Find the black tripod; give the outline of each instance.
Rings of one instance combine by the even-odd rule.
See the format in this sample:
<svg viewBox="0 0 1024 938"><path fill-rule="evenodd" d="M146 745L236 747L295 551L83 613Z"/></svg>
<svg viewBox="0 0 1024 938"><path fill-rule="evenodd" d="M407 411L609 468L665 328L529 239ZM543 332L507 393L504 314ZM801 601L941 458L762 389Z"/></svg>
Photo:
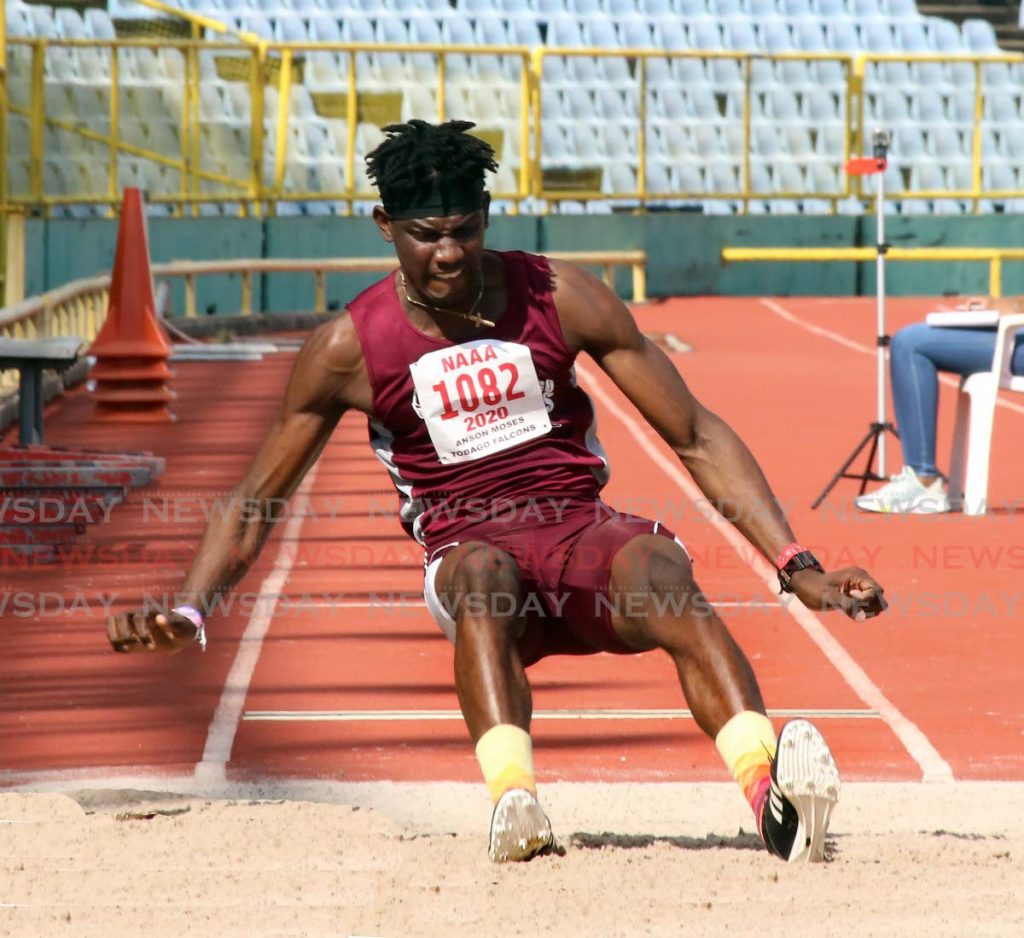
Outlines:
<svg viewBox="0 0 1024 938"><path fill-rule="evenodd" d="M877 399L876 420L870 424L869 430L811 506L812 510L817 508L840 479L861 479L859 494L863 494L869 481L888 481L885 468L886 456L886 434L890 433L898 439L899 435L894 425L886 420L886 352L890 339L885 328L885 258L888 248L884 235L884 175L891 138L889 131L876 128L872 134L873 156L868 158L855 158L848 161L846 169L850 175L876 175L876 304L877 312L876 335ZM848 471L867 446L868 450L866 462L862 472ZM878 472L872 469L877 452Z"/></svg>

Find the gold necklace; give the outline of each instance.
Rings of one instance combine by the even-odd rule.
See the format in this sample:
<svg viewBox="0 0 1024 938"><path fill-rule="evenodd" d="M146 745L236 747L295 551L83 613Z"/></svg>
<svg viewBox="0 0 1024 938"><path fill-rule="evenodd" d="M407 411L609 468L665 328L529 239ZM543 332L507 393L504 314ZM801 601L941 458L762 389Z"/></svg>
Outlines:
<svg viewBox="0 0 1024 938"><path fill-rule="evenodd" d="M477 296L468 313L443 308L428 304L411 297L408 290L404 272L400 268L399 275L404 297L407 303L431 312L437 312L457 316L471 322L478 328L485 326L494 327L495 323L481 316L477 310L482 300L484 293L484 283L482 271L480 288Z"/></svg>

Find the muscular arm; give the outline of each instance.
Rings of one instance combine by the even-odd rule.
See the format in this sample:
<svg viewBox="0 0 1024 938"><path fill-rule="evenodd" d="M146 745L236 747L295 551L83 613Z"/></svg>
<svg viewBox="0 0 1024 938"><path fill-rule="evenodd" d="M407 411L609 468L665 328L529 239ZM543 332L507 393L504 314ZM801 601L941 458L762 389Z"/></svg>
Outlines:
<svg viewBox="0 0 1024 938"><path fill-rule="evenodd" d="M758 463L740 438L725 421L696 400L667 356L641 333L628 309L603 283L572 264L552 262L555 284L555 300L565 337L572 349L589 353L672 449L708 498L770 562L796 539ZM792 585L802 601L813 608L841 607L858 620L884 610L881 587L863 570L849 568L826 576L807 569L794 575Z"/></svg>
<svg viewBox="0 0 1024 938"><path fill-rule="evenodd" d="M669 358L641 333L628 309L603 283L576 266L552 263L557 278L556 302L569 345L590 354L676 454L702 491L717 509L726 513L748 540L771 561L795 539L762 470L745 444L726 422L696 400Z"/></svg>
<svg viewBox="0 0 1024 938"><path fill-rule="evenodd" d="M319 327L306 342L296 360L284 396L283 407L270 428L244 476L209 522L183 586L186 602L204 609L215 594L233 587L242 578L259 553L274 524L270 506L290 497L319 454L343 413L351 407L369 409L369 390L360 345L347 315Z"/></svg>

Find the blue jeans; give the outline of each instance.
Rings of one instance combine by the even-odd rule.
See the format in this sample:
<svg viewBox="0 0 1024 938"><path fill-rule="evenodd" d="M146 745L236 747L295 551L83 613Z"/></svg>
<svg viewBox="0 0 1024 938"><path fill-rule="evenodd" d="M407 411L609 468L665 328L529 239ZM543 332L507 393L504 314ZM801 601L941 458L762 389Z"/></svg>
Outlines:
<svg viewBox="0 0 1024 938"><path fill-rule="evenodd" d="M903 462L920 475L931 476L939 474L936 464L936 431L938 396L938 372L949 372L963 376L991 369L995 345L995 329L953 328L933 328L921 322L898 330L892 337L890 352L890 368L894 408L903 454ZM1016 374L1024 374L1024 335L1017 336L1010 369Z"/></svg>

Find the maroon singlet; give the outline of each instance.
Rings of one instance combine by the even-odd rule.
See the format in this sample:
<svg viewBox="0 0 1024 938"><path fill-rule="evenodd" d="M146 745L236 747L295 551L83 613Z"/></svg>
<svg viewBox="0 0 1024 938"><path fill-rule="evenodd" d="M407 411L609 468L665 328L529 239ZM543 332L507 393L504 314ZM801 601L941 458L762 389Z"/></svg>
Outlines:
<svg viewBox="0 0 1024 938"><path fill-rule="evenodd" d="M460 534L496 512L551 498L592 503L609 477L606 458L595 434L594 409L588 397L576 384L571 350L566 346L552 295L550 269L546 258L521 252L490 252L505 264L508 305L498 324L458 343L421 333L409 322L396 293L394 273L362 292L348 307L363 351L373 393L373 416L369 422L371 446L388 470L399 495L401 522L428 551L459 539Z"/></svg>

